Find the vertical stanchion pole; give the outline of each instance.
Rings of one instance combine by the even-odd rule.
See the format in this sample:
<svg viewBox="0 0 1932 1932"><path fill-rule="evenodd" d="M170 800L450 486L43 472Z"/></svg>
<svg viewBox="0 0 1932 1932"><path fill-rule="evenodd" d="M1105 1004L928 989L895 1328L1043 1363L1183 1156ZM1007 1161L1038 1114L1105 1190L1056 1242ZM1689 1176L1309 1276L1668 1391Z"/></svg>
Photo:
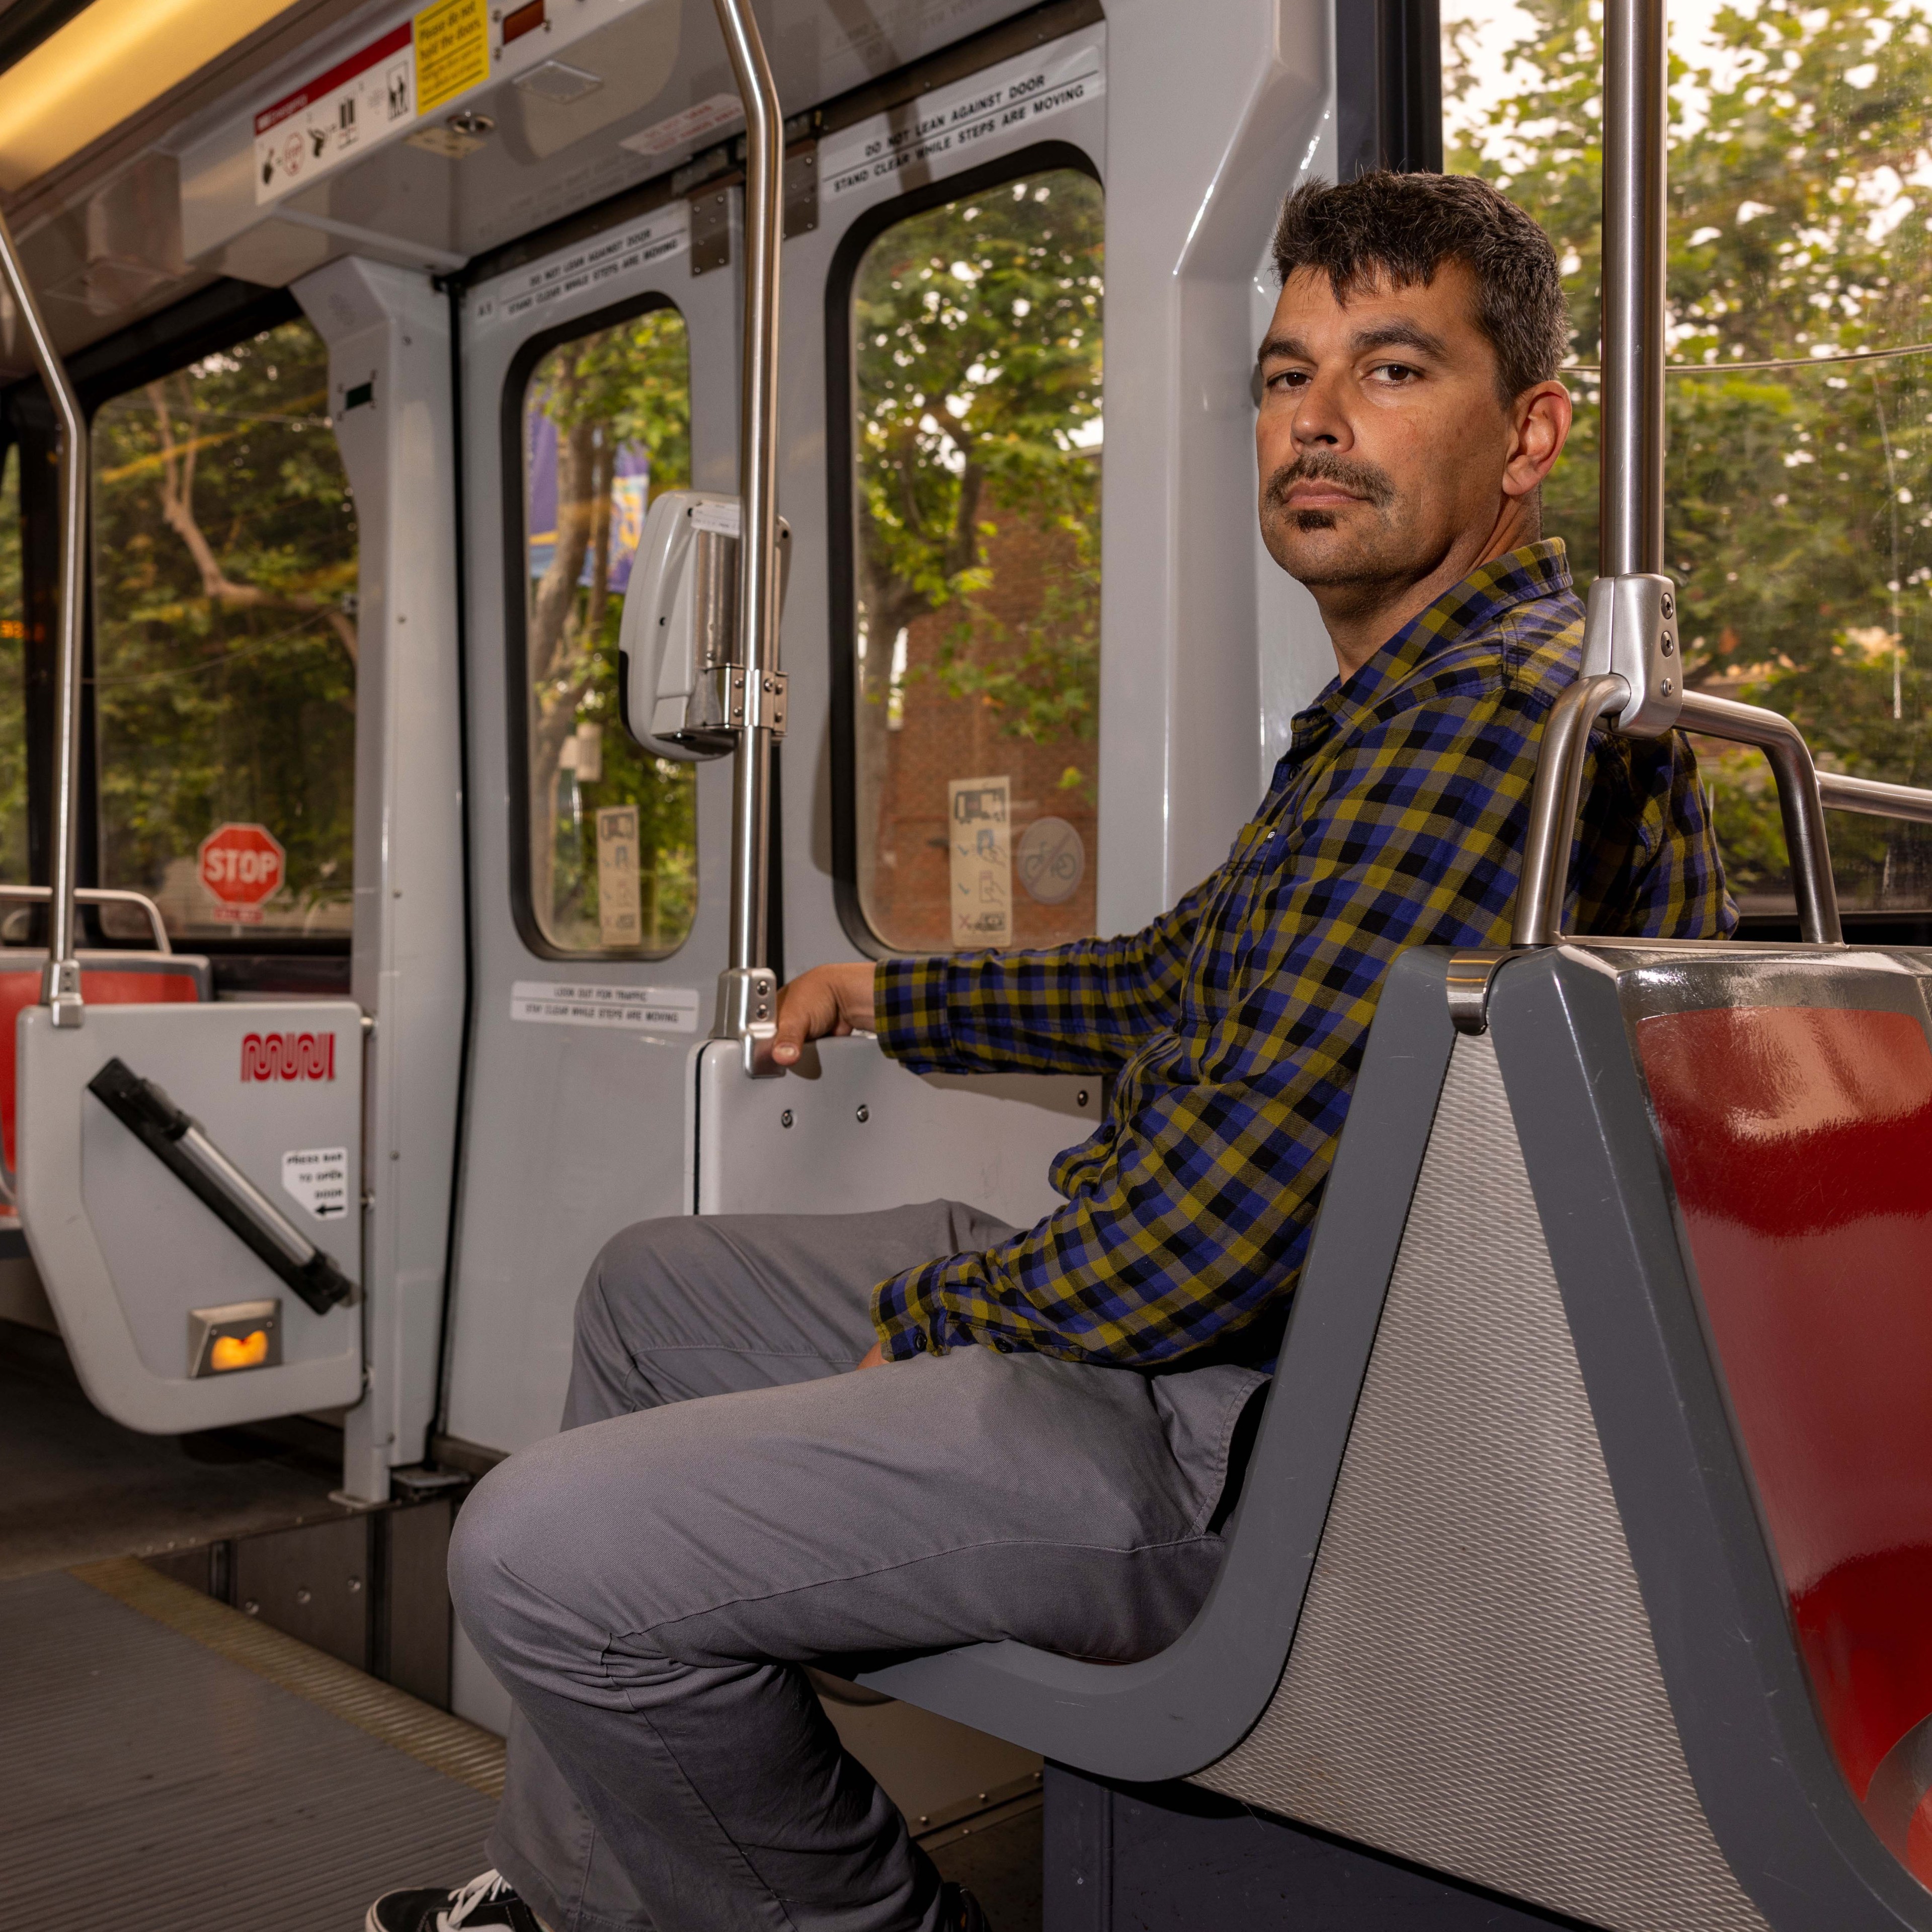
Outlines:
<svg viewBox="0 0 1932 1932"><path fill-rule="evenodd" d="M1664 560L1664 377L1667 196L1667 65L1665 0L1605 0L1601 379L1600 571L1606 577L1663 572Z"/></svg>
<svg viewBox="0 0 1932 1932"><path fill-rule="evenodd" d="M746 113L744 334L740 460L740 522L737 659L743 674L743 715L734 750L728 964L720 976L713 1036L748 1040L770 1030L776 1016L776 982L766 958L773 699L778 692L778 588L776 548L777 377L782 208L783 128L778 97L748 0L714 0Z"/></svg>
<svg viewBox="0 0 1932 1932"><path fill-rule="evenodd" d="M58 660L55 745L50 950L43 980L40 1003L49 1007L56 1027L77 1027L82 1023L83 1010L76 935L76 899L83 572L85 569L88 449L86 424L61 358L54 349L4 216L0 216L0 274L28 340L35 364L59 421L62 510L58 586Z"/></svg>

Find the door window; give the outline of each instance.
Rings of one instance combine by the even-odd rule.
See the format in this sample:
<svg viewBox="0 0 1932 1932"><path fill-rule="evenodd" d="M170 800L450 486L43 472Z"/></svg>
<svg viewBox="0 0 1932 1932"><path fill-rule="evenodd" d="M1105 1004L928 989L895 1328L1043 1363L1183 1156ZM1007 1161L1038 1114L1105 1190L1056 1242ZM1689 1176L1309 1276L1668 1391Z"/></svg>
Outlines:
<svg viewBox="0 0 1932 1932"><path fill-rule="evenodd" d="M859 262L851 293L854 554L852 791L858 901L873 939L904 951L1058 943L1093 931L1096 828L1103 209L1100 187L1083 172L1057 169L909 214L879 233Z"/></svg>
<svg viewBox="0 0 1932 1932"><path fill-rule="evenodd" d="M1932 8L1909 0L1896 5L1696 8L1672 13L1667 568L1681 583L1687 685L1780 710L1799 722L1822 766L1924 787L1932 778L1932 208L1924 99L1932 88ZM1463 0L1444 4L1449 166L1492 178L1540 220L1555 242L1572 296L1577 430L1545 493L1545 528L1568 541L1582 589L1596 567L1601 11L1587 0L1546 0L1529 15ZM1700 740L1729 880L1744 912L1789 916L1793 904L1774 788L1756 752ZM1846 910L1932 907L1932 828L1832 812L1827 816L1841 901Z"/></svg>
<svg viewBox="0 0 1932 1932"><path fill-rule="evenodd" d="M552 346L530 370L521 398L524 545L524 675L527 696L529 901L542 940L556 951L662 956L683 943L696 912L694 768L647 754L622 729L617 701L617 638L631 570L650 500L664 490L688 486L690 434L689 360L686 324L675 308L662 307Z"/></svg>
<svg viewBox="0 0 1932 1932"><path fill-rule="evenodd" d="M347 936L352 915L358 550L355 510L328 415L326 347L306 321L292 320L130 391L102 406L94 419L94 702L98 746L101 880L152 895L172 934L200 944Z"/></svg>

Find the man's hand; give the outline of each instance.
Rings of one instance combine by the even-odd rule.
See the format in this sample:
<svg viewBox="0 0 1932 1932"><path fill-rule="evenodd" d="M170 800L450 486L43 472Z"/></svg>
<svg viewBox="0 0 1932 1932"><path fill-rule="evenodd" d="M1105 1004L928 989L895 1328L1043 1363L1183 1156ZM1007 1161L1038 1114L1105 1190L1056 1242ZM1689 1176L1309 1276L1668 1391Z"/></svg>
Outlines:
<svg viewBox="0 0 1932 1932"><path fill-rule="evenodd" d="M862 962L818 966L787 984L780 992L776 1033L770 1058L780 1066L788 1066L798 1060L804 1042L824 1036L842 1036L874 1026L874 966Z"/></svg>
<svg viewBox="0 0 1932 1932"><path fill-rule="evenodd" d="M882 1344L875 1342L856 1366L858 1370L862 1370L886 1364L886 1359L883 1353Z"/></svg>

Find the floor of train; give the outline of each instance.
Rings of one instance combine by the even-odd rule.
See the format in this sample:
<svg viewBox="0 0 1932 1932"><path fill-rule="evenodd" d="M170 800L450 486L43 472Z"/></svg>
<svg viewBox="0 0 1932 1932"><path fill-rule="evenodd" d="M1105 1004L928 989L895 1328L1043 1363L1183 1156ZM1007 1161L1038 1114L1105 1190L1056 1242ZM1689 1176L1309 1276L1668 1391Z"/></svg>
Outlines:
<svg viewBox="0 0 1932 1932"><path fill-rule="evenodd" d="M0 1868L8 1873L7 1924L61 1932L358 1932L370 1897L390 1886L460 1882L475 1872L502 1775L501 1741L178 1581L181 1552L337 1516L334 1471L312 1443L237 1430L173 1438L142 1437L110 1422L86 1402L56 1337L0 1321ZM932 1844L936 1863L980 1896L998 1932L1037 1932L1041 1816L1036 1804Z"/></svg>

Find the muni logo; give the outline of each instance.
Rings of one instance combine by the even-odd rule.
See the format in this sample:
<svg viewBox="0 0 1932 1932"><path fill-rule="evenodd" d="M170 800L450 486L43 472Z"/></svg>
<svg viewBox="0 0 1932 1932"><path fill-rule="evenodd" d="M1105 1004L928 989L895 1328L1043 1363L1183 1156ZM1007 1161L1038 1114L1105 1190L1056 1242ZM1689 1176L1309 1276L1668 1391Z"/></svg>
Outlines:
<svg viewBox="0 0 1932 1932"><path fill-rule="evenodd" d="M257 1081L334 1080L334 1034L250 1034L244 1036L242 1047L241 1078L244 1083Z"/></svg>

